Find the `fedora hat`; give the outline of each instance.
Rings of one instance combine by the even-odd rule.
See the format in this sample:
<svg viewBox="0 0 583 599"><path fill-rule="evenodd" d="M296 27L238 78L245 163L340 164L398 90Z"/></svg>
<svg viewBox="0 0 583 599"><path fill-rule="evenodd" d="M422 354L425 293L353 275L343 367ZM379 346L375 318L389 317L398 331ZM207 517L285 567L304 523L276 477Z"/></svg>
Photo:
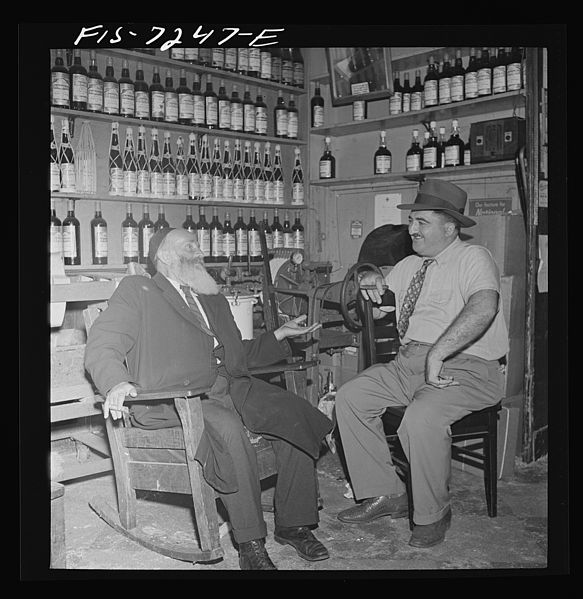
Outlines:
<svg viewBox="0 0 583 599"><path fill-rule="evenodd" d="M459 187L449 182L437 179L430 179L422 183L419 188L417 195L413 204L401 204L396 207L400 209L407 209L412 211L429 210L441 211L445 212L457 220L462 227L470 227L477 223L463 214L467 198L467 193Z"/></svg>

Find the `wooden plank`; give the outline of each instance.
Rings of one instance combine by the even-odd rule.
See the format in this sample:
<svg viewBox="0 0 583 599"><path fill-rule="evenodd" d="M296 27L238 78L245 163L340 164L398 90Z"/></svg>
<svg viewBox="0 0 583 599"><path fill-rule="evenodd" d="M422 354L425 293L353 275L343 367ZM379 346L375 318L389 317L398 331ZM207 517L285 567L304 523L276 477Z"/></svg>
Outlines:
<svg viewBox="0 0 583 599"><path fill-rule="evenodd" d="M54 404L72 400L91 400L95 397L92 386L89 382L72 385L55 387L51 387L50 396L50 403Z"/></svg>
<svg viewBox="0 0 583 599"><path fill-rule="evenodd" d="M100 407L96 407L92 402L83 400L75 402L67 403L51 406L50 412L51 418L51 423L60 422L85 417L97 415L102 415L103 413ZM84 398L88 400L93 398Z"/></svg>
<svg viewBox="0 0 583 599"><path fill-rule="evenodd" d="M66 284L59 284L51 285L51 302L97 301L108 300L111 296L116 287L115 281L87 281L85 282L74 282Z"/></svg>
<svg viewBox="0 0 583 599"><path fill-rule="evenodd" d="M103 437L94 433L87 431L89 432L79 432L74 435L73 439L82 443L92 449L98 452L107 456L110 456L110 452L108 440Z"/></svg>
<svg viewBox="0 0 583 599"><path fill-rule="evenodd" d="M62 473L55 477L55 482L60 482L72 480L82 477L111 471L113 467L112 459L108 458L104 458L99 460L84 463L66 468Z"/></svg>

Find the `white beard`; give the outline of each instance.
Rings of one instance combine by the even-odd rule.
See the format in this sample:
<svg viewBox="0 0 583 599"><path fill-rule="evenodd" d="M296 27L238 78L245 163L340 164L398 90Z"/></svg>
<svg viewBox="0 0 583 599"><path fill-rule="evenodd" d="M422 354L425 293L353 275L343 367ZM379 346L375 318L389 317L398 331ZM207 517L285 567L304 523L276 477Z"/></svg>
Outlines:
<svg viewBox="0 0 583 599"><path fill-rule="evenodd" d="M205 268L204 263L197 258L190 258L181 257L169 267L169 275L174 279L180 282L181 284L190 286L196 294L207 295L217 295L220 291L219 286Z"/></svg>

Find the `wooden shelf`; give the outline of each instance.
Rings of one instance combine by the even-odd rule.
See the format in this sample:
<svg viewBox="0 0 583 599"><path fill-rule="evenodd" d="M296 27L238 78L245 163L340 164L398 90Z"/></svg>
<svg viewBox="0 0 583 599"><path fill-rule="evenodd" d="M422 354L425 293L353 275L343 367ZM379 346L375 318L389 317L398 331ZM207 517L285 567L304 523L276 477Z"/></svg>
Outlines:
<svg viewBox="0 0 583 599"><path fill-rule="evenodd" d="M266 136L249 133L219 129L209 129L192 125L186 125L161 121L163 122L122 116L60 108L51 107L51 114L72 119L78 118L93 122L97 121L108 122L118 122L120 126L124 125L138 127L142 125L149 128L187 133L193 132L201 135L206 134L210 136L216 136L230 138L246 139L263 142L268 141L275 145L277 144L301 146L307 143L305 140Z"/></svg>
<svg viewBox="0 0 583 599"><path fill-rule="evenodd" d="M425 108L421 110L369 119L310 129L310 134L324 136L342 136L394 128L416 125L418 126L425 122L454 118L469 117L490 112L517 109L525 106L525 98L523 90L519 90L496 95L492 95L450 104Z"/></svg>
<svg viewBox="0 0 583 599"><path fill-rule="evenodd" d="M514 161L510 160L447 168L431 169L414 172L397 172L384 175L371 175L329 180L311 180L310 185L314 186L334 188L364 186L382 186L392 182L415 181L421 181L428 177L438 177L443 179L458 180L468 177L476 177L481 175L489 177L506 176L514 173Z"/></svg>

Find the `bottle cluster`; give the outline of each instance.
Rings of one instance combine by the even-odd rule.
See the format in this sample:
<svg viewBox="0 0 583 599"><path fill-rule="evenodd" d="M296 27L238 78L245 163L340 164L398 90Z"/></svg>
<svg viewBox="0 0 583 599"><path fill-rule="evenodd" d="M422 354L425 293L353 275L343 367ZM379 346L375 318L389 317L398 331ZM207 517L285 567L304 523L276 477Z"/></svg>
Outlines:
<svg viewBox="0 0 583 599"><path fill-rule="evenodd" d="M264 210L262 219L257 221L255 210L251 208L248 222L244 222L243 209L239 208L236 221L232 222L230 212L226 212L223 223L219 220L218 209L214 206L211 222L207 221L204 206L199 206L198 222L193 221L192 206L187 206L185 219L181 227L195 233L205 262L246 261L256 262L263 260L260 236L260 231L264 232L268 253L280 248L304 250L304 228L298 211L295 215L295 222L291 224L289 212L285 211L283 225L280 221L278 209L274 208L273 221L269 225L268 210ZM138 223L134 217L132 203L127 203L126 216L121 225L122 263L135 262L147 265L150 238L157 230L172 227L166 219L164 205L160 204L156 221L150 219L150 204L143 204L142 216ZM57 217L54 200L51 205L50 230L50 252L62 255L65 265L81 265L81 225L75 214L75 202L71 198L68 202L67 216L62 221ZM96 201L94 218L90 222L92 265L108 265L108 224L102 214L101 201Z"/></svg>
<svg viewBox="0 0 583 599"><path fill-rule="evenodd" d="M138 60L136 64L135 77L131 77L128 59L122 62L121 78L117 79L114 71L113 58L107 57L105 77L98 70L96 52L92 50L88 71L81 63L81 50L74 50L74 62L69 69L65 68L61 50L57 50L55 63L51 71L51 106L147 120L188 125L205 128L239 132L265 136L272 132L275 137L297 139L299 115L293 94L289 95L287 102L280 90L276 104L272 109L265 103L262 89L258 86L254 100L249 85L245 85L242 98L239 92L239 85L234 82L228 91L224 79L219 79L218 94L213 87L213 77L207 73L202 81L198 73L192 74L192 85L188 85L186 69L180 69L177 86L174 70L167 68L163 86L159 67L154 64L151 84L144 82L143 63Z"/></svg>
<svg viewBox="0 0 583 599"><path fill-rule="evenodd" d="M431 121L429 130L425 131L423 145L421 145L418 128L413 130L411 145L406 154L406 172L460 166L466 166L471 164L471 155L470 142L465 143L460 135L459 126L457 119L451 121L451 129L450 136L446 138L446 129L441 125L438 130L436 121Z"/></svg>

